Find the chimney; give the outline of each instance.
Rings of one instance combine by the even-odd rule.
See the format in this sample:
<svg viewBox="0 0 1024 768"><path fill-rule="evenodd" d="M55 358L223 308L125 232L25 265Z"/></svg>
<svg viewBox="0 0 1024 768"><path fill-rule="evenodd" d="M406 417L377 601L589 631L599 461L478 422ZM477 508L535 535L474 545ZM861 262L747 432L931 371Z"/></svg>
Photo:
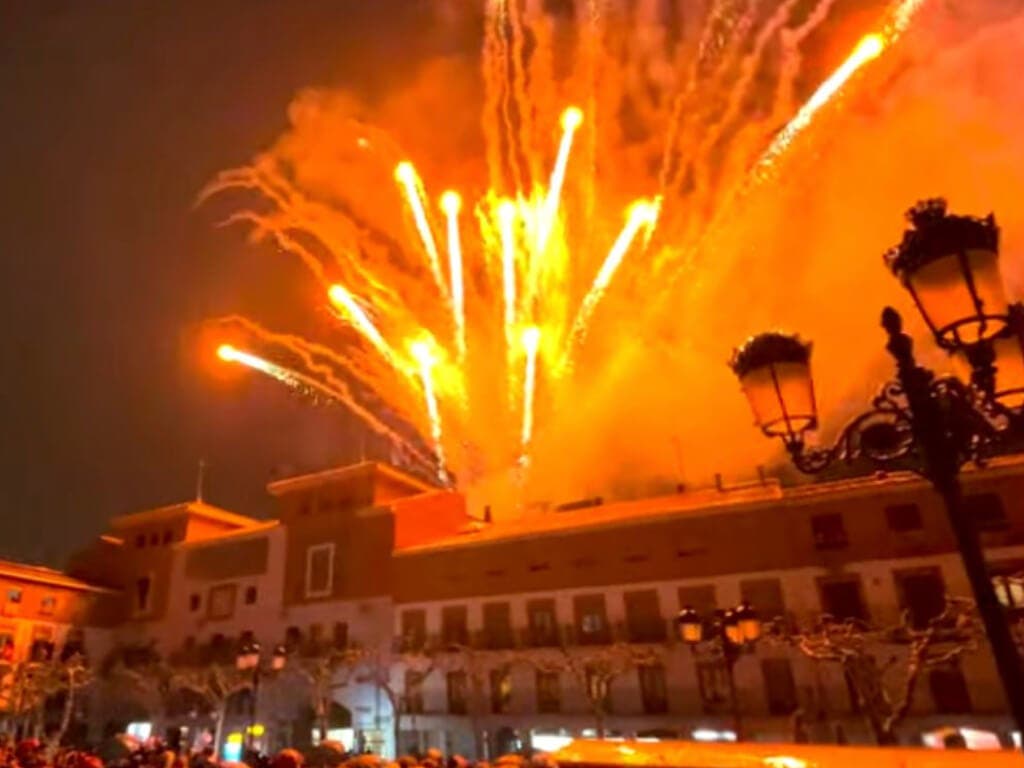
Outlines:
<svg viewBox="0 0 1024 768"><path fill-rule="evenodd" d="M767 485L767 477L763 465L757 465L757 470L759 481L761 485Z"/></svg>
<svg viewBox="0 0 1024 768"><path fill-rule="evenodd" d="M715 476L715 486L717 491L721 492L725 491L723 481L722 474L716 471Z"/></svg>
<svg viewBox="0 0 1024 768"><path fill-rule="evenodd" d="M483 521L488 524L492 523L492 514L490 505L485 505L484 510L484 516Z"/></svg>

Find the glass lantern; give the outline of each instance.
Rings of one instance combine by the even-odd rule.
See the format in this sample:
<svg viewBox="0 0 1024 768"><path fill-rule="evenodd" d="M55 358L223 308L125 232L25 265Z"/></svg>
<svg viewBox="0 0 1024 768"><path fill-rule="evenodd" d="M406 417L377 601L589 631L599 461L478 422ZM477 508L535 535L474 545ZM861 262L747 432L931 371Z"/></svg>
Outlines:
<svg viewBox="0 0 1024 768"><path fill-rule="evenodd" d="M701 642L703 638L703 623L701 618L693 607L687 606L680 611L675 620L676 625L679 637L683 642L690 644L695 644Z"/></svg>

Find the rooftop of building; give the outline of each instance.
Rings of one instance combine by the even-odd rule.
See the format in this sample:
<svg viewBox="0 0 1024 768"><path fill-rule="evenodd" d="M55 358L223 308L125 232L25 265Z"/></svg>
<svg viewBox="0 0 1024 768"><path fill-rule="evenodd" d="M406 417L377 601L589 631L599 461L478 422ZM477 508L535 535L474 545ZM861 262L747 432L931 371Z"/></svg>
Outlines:
<svg viewBox="0 0 1024 768"><path fill-rule="evenodd" d="M111 529L116 530L162 522L184 515L222 524L226 527L241 528L249 528L262 524L263 521L223 509L199 500L194 500L116 516L110 522Z"/></svg>
<svg viewBox="0 0 1024 768"><path fill-rule="evenodd" d="M297 475L273 481L266 486L268 491L272 496L319 487L327 484L348 481L363 477L377 475L407 487L410 491L420 493L438 491L437 487L398 468L382 462L365 461L356 464L326 469Z"/></svg>
<svg viewBox="0 0 1024 768"><path fill-rule="evenodd" d="M0 560L0 577L12 579L24 582L60 587L77 591L100 593L111 593L115 591L70 576L60 571L42 566L31 565L5 560Z"/></svg>
<svg viewBox="0 0 1024 768"><path fill-rule="evenodd" d="M473 520L459 533L397 550L395 554L401 556L455 548L481 546L507 540L528 539L605 527L612 527L685 515L710 515L774 504L783 501L794 504L811 503L823 497L846 497L870 495L884 488L902 487L908 490L927 487L927 481L915 473L900 471L783 487L774 477L732 486L715 486L648 498L608 502L597 499L556 507L551 511L527 514L519 518L491 523ZM987 478L1020 473L1024 467L1024 454L995 457L982 468L965 466L963 480L968 483L983 470Z"/></svg>

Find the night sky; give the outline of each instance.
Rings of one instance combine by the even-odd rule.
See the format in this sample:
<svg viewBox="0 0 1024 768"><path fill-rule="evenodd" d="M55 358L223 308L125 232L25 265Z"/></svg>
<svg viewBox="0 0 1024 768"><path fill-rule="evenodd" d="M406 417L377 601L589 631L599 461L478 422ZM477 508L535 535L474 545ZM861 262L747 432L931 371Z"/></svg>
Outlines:
<svg viewBox="0 0 1024 768"><path fill-rule="evenodd" d="M452 41L420 0L112 0L102 1L5 0L0 5L0 191L0 356L4 397L0 398L0 556L57 565L101 530L111 516L193 498L199 458L209 462L206 498L248 515L273 513L263 487L273 473L358 458L363 448L350 419L342 411L311 408L269 381L212 375L195 342L202 319L234 311L258 282L269 301L265 261L282 258L247 243L245 228L219 228L213 211L194 207L196 194L217 171L243 163L283 132L290 100L304 86L356 85L373 94ZM291 300L285 287L278 301Z"/></svg>

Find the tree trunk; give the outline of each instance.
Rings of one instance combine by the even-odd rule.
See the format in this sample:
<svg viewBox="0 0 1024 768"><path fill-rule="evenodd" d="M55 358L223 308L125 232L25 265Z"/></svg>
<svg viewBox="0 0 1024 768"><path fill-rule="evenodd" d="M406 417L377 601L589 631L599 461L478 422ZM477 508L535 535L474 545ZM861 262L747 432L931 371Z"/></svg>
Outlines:
<svg viewBox="0 0 1024 768"><path fill-rule="evenodd" d="M595 721L597 738L601 740L605 739L605 714L603 704L598 704L595 708L594 715L595 713Z"/></svg>
<svg viewBox="0 0 1024 768"><path fill-rule="evenodd" d="M221 758L221 751L224 727L226 718L226 713L227 701L225 700L219 704L216 710L216 718L214 736L214 757Z"/></svg>
<svg viewBox="0 0 1024 768"><path fill-rule="evenodd" d="M69 681L62 712L61 720L58 729L52 737L50 746L53 751L59 748L64 737L71 723L75 702L75 696L76 688L73 681Z"/></svg>
<svg viewBox="0 0 1024 768"><path fill-rule="evenodd" d="M320 736L320 742L326 741L328 737L329 717L329 704L322 698L318 701L316 714L317 720L317 726Z"/></svg>

